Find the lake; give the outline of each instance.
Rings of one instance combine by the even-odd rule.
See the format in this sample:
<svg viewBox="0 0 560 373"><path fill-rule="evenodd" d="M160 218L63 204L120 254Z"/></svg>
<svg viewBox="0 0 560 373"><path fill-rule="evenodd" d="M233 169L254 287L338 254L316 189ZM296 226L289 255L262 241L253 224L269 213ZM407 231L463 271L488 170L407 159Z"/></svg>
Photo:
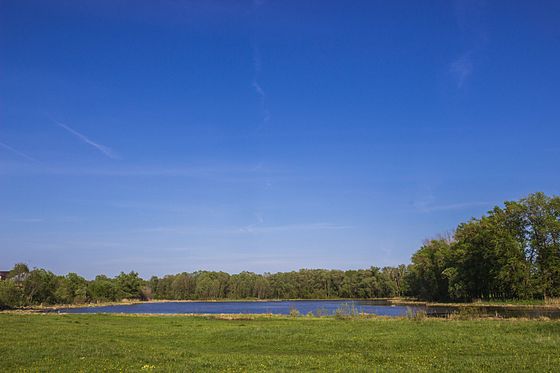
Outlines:
<svg viewBox="0 0 560 373"><path fill-rule="evenodd" d="M183 302L166 302L144 303L125 305L116 305L96 307L70 308L57 310L58 312L71 313L116 313L139 314L273 314L288 315L292 309L297 309L299 313L304 315L310 312L323 315L333 315L339 309L349 312L353 308L358 312L387 316L404 316L407 312L407 306L391 305L385 302L369 301L334 300L298 300L296 301L245 301L207 302L203 301ZM409 307L415 312L423 307Z"/></svg>
<svg viewBox="0 0 560 373"><path fill-rule="evenodd" d="M114 313L137 314L271 314L288 315L292 309L296 309L300 314L305 315L311 312L316 315L334 315L338 309L347 314L354 310L360 313L373 314L381 316L406 316L409 309L414 313L421 311L432 317L444 317L459 310L459 308L449 306L395 305L385 301L362 300L307 300L287 301L222 301L162 302L104 306L60 309L56 312L69 313ZM540 307L534 308L512 307L479 306L476 309L479 314L490 316L509 317L522 317L533 318L544 316L556 319L560 318L560 310Z"/></svg>

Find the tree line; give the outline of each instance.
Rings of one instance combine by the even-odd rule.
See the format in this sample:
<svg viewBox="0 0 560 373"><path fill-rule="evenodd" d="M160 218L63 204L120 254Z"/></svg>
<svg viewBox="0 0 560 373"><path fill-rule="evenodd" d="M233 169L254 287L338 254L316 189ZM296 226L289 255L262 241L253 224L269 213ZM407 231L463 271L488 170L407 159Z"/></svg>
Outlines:
<svg viewBox="0 0 560 373"><path fill-rule="evenodd" d="M74 273L60 276L44 269L30 269L24 264L16 264L5 281L0 281L0 309L46 304L63 304L119 301L125 299L165 299L174 300L197 299L329 299L342 298L359 299L409 296L420 299L445 301L454 300L466 301L474 299L541 299L549 297L560 297L560 197L536 193L517 201L505 202L503 207L496 207L482 217L460 224L452 234L427 241L412 257L411 264L391 267L348 270L302 269L298 271L260 274L245 272L231 275L224 272L208 271L186 272L143 280L136 272L122 273L113 278L101 275L90 281Z"/></svg>
<svg viewBox="0 0 560 373"><path fill-rule="evenodd" d="M287 272L258 274L250 272L242 272L238 274L230 275L224 272L214 272L204 271L163 276L163 278L153 277L146 283L154 299L297 299L364 298L394 297L404 294L405 290L404 277L406 273L406 266L402 265L397 267L371 268L363 270L346 270L302 269L298 271Z"/></svg>
<svg viewBox="0 0 560 373"><path fill-rule="evenodd" d="M209 271L185 272L159 278L155 276L147 280L141 279L137 272L122 273L113 278L101 275L89 281L75 273L60 276L43 269L30 269L24 264L17 264L10 272L6 281L0 281L0 308L10 308L47 304L72 304L119 301L124 299L133 300L163 299L167 300L208 299L309 299L354 298L358 299L402 296L405 292L405 282L406 266L379 268L375 267L365 270L341 270L303 269L298 271L270 274L258 274L250 272L243 272L231 275L224 272Z"/></svg>

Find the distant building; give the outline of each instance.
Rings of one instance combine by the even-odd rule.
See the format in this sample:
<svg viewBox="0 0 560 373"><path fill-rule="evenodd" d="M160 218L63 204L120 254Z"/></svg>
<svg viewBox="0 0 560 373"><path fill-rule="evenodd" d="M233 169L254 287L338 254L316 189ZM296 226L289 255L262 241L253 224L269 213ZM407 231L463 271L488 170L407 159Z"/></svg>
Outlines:
<svg viewBox="0 0 560 373"><path fill-rule="evenodd" d="M6 280L8 278L9 272L10 271L0 271L0 280Z"/></svg>

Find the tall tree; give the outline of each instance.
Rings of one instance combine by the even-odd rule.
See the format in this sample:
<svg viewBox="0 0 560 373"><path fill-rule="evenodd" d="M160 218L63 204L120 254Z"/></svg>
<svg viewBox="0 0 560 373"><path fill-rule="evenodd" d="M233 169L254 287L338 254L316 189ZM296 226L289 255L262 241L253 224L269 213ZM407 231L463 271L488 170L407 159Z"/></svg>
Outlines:
<svg viewBox="0 0 560 373"><path fill-rule="evenodd" d="M433 300L445 300L449 298L448 287L448 277L444 272L450 265L450 241L441 238L427 241L412 257L412 263L409 268L408 281L411 294L424 299Z"/></svg>

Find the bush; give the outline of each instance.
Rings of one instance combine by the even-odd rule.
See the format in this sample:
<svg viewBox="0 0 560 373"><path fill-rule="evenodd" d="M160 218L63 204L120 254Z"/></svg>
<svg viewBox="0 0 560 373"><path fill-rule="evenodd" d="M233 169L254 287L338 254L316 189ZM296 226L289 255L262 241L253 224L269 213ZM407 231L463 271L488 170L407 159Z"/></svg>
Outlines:
<svg viewBox="0 0 560 373"><path fill-rule="evenodd" d="M19 307L23 305L23 292L21 287L17 285L14 281L10 280L6 280L4 281L0 281L0 309L9 309Z"/></svg>
<svg viewBox="0 0 560 373"><path fill-rule="evenodd" d="M318 317L324 316L328 315L328 311L324 308L319 308L315 310L315 316Z"/></svg>
<svg viewBox="0 0 560 373"><path fill-rule="evenodd" d="M547 297L546 299L545 297L544 304L547 305L560 305L560 297L551 298Z"/></svg>
<svg viewBox="0 0 560 373"><path fill-rule="evenodd" d="M406 316L409 320L420 321L426 319L428 316L426 311L424 310L419 310L415 311L411 308L407 306L407 312Z"/></svg>
<svg viewBox="0 0 560 373"><path fill-rule="evenodd" d="M466 306L468 307L460 307L458 311L449 316L453 319L464 320L470 320L488 316L484 311L482 308L476 307L470 307Z"/></svg>

